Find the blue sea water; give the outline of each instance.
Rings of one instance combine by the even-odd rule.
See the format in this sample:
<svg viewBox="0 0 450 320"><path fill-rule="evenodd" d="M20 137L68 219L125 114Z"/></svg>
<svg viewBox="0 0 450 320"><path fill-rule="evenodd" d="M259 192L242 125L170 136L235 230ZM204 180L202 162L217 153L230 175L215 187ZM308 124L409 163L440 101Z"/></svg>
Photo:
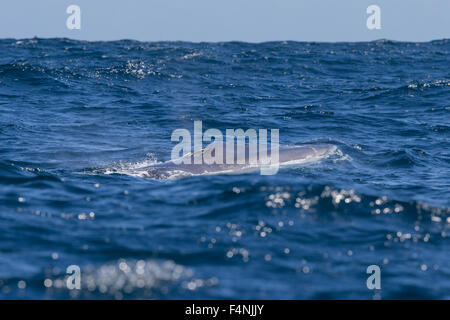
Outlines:
<svg viewBox="0 0 450 320"><path fill-rule="evenodd" d="M113 41L96 42L38 38L0 40L0 299L67 299L71 298L120 299L195 299L200 298L345 299L450 298L450 43L448 39L423 43L405 43L383 40L364 43L323 43L271 42L256 44L236 42L210 43ZM169 137L176 128L193 129L193 120L202 120L204 129L251 128L280 129L280 145L323 143L336 145L339 149L326 159L279 171L277 175L262 176L258 172L234 175L205 175L178 179L152 180L138 174L143 167L169 159L174 144ZM81 290L69 290L66 286L66 268L72 264L81 267ZM366 285L368 265L378 265L381 270L381 290L369 290Z"/></svg>

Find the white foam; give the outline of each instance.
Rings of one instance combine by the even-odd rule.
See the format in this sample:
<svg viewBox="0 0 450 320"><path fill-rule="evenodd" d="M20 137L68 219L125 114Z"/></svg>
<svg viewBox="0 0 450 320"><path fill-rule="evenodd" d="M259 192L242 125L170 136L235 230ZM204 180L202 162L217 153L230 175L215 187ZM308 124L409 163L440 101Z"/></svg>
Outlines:
<svg viewBox="0 0 450 320"><path fill-rule="evenodd" d="M103 175L119 174L132 176L137 177L148 177L147 171L142 169L159 163L156 157L152 153L147 153L148 158L141 161L134 162L120 161L109 166L102 168L95 169L90 172L83 172L84 174Z"/></svg>

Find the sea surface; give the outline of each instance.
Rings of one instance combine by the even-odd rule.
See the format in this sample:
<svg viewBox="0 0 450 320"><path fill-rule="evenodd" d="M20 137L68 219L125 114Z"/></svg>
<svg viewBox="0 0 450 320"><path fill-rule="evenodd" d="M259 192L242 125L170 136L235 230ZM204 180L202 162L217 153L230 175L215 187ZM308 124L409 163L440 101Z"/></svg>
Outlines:
<svg viewBox="0 0 450 320"><path fill-rule="evenodd" d="M426 43L406 43L383 40L357 43L270 42L257 44L237 42L213 43L113 41L101 42L33 38L0 40L0 299L14 299L389 299L408 298L450 299L450 40L438 40ZM280 129L280 145L329 144L337 146L336 152L320 160L280 170L276 175L262 175L258 172L228 175L206 175L169 179L148 179L142 173L146 166L168 160L176 143L170 140L173 129L184 128L192 132L194 120L202 120L204 129ZM381 267L381 289L367 289L369 265ZM79 278L80 289L69 290L67 283L74 285ZM70 279L66 272L68 267L76 268Z"/></svg>

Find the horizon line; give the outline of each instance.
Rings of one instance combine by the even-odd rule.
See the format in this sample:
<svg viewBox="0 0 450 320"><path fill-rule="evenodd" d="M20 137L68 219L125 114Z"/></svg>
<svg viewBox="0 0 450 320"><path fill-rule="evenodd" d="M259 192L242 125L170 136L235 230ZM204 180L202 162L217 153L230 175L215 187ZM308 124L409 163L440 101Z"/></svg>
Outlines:
<svg viewBox="0 0 450 320"><path fill-rule="evenodd" d="M211 44L230 43L262 44L269 43L310 43L329 44L352 43L393 42L398 43L427 43L443 41L449 41L450 38L444 38L421 41L396 40L394 39L383 38L372 40L343 41L324 41L320 40L316 41L284 40L249 41L238 40L210 41L198 41L176 40L141 40L129 38L125 38L110 40L89 40L64 37L43 37L33 36L35 37L19 38L10 37L6 38L0 38L0 41L11 40L17 41L32 40L66 40L80 42L87 42L91 43L100 42L123 42L127 41L131 42L150 43L189 43L198 44L207 43Z"/></svg>

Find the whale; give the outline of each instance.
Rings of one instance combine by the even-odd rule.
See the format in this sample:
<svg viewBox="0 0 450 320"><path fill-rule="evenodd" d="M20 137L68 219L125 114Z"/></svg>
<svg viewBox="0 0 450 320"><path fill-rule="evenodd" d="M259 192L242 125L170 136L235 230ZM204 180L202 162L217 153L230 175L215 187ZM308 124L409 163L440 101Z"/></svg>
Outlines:
<svg viewBox="0 0 450 320"><path fill-rule="evenodd" d="M251 161L252 149L247 144L243 150L235 149L234 156L235 161L230 164L225 162L226 156L226 151L223 152L224 162L219 164L215 163L209 164L204 163L198 164L194 164L194 158L198 152L203 153L207 152L209 148L204 148L199 151L187 154L177 159L167 161L158 163L142 168L145 177L158 180L176 178L186 176L191 176L221 174L240 174L260 170L264 165L257 156L257 162ZM334 153L337 149L336 145L328 144L309 144L298 146L288 146L280 147L278 151L278 160L276 164L277 168L313 162L327 157ZM244 160L239 163L237 161L241 155ZM245 158L242 153L245 152ZM182 160L185 160L183 164Z"/></svg>

